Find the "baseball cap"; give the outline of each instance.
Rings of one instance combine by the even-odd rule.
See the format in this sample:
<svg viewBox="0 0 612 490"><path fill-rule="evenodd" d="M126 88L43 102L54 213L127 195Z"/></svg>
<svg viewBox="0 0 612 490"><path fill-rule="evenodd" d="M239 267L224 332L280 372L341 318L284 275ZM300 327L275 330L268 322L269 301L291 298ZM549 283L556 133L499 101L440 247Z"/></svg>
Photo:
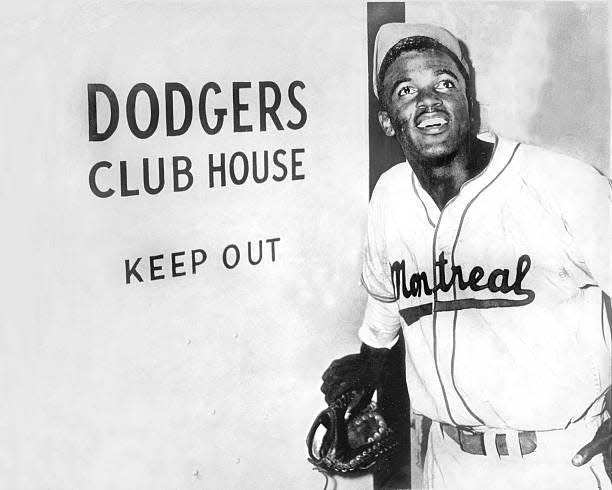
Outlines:
<svg viewBox="0 0 612 490"><path fill-rule="evenodd" d="M467 74L469 71L467 62L463 56L459 42L453 34L440 26L429 24L393 23L389 23L381 26L377 34L374 46L373 63L373 82L374 94L379 98L377 83L379 71L385 57L389 50L399 42L405 39L417 36L430 38L438 42L456 56L465 69Z"/></svg>

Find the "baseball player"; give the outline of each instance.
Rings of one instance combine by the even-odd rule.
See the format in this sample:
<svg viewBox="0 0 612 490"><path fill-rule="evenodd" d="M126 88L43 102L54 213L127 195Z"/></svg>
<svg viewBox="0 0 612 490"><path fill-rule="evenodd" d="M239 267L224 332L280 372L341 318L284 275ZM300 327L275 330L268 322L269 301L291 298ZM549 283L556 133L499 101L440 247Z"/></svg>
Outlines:
<svg viewBox="0 0 612 490"><path fill-rule="evenodd" d="M406 380L413 410L433 420L423 474L426 489L612 489L609 476L610 436L610 354L609 295L612 290L610 262L610 184L597 170L571 158L497 136L486 142L476 137L469 67L456 38L447 30L431 25L388 24L381 27L374 48L374 91L380 102L379 122L385 134L398 139L407 159L382 175L373 193L369 209L362 281L369 294L360 336L362 352L334 361L324 374L322 388L328 402L355 385L376 386L388 352L403 329L406 351Z"/></svg>

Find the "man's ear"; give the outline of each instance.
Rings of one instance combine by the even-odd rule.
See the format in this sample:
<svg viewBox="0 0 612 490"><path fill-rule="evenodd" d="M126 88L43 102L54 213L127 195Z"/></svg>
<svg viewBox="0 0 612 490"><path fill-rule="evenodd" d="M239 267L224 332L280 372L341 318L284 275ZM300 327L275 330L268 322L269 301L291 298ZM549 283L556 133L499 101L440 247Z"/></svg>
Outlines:
<svg viewBox="0 0 612 490"><path fill-rule="evenodd" d="M390 117L386 111L378 111L378 117L379 123L386 135L391 137L395 135L395 131L392 125Z"/></svg>

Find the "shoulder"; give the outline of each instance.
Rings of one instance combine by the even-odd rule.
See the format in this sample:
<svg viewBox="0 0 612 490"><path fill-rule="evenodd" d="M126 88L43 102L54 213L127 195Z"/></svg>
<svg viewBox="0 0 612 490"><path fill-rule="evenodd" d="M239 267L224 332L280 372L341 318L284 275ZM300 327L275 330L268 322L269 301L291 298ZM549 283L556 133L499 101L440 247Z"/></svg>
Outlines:
<svg viewBox="0 0 612 490"><path fill-rule="evenodd" d="M535 185L544 185L549 188L572 188L577 186L588 185L606 181L605 176L592 166L580 160L552 150L529 144L520 144L517 149L515 159L522 177L523 176Z"/></svg>
<svg viewBox="0 0 612 490"><path fill-rule="evenodd" d="M379 177L372 194L371 202L380 204L392 202L398 198L406 195L408 189L412 189L412 170L410 166L407 162L401 162L388 169Z"/></svg>
<svg viewBox="0 0 612 490"><path fill-rule="evenodd" d="M513 162L516 174L520 180L521 187L551 209L556 209L564 215L575 212L574 210L582 208L597 207L607 202L610 191L610 182L607 177L594 167L580 160L549 149L527 144L519 144Z"/></svg>
<svg viewBox="0 0 612 490"><path fill-rule="evenodd" d="M402 183L406 181L410 182L412 175L412 170L409 164L404 161L393 166L381 174L376 184L374 191L376 193L382 193L386 191L393 191L402 185Z"/></svg>
<svg viewBox="0 0 612 490"><path fill-rule="evenodd" d="M371 226L385 226L385 223L390 224L397 220L406 209L406 200L412 191L412 170L410 166L406 161L395 165L382 174L376 184L369 203L368 214L368 221Z"/></svg>

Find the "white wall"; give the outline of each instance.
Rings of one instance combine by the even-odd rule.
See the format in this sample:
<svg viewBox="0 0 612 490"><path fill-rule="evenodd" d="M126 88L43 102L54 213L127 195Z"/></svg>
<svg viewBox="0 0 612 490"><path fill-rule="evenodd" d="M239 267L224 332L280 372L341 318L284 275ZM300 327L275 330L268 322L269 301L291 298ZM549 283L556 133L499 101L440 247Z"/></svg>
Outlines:
<svg viewBox="0 0 612 490"><path fill-rule="evenodd" d="M273 4L121 3L101 2L19 9L3 21L1 55L3 70L2 121L2 195L5 271L0 342L2 370L0 488L69 490L155 489L322 488L325 480L306 463L305 434L324 401L319 389L321 373L333 357L359 348L355 333L362 311L363 294L359 284L360 252L368 194L365 101L365 11L360 7ZM296 94L309 113L304 129L233 134L230 125L215 137L204 134L196 118L187 135L164 137L163 123L153 137L140 141L129 132L123 110L128 90L137 82L147 82L161 95L164 82L183 82L197 96L204 82L217 81L226 92L232 81L274 80L284 92L293 80L302 80L307 87ZM88 172L96 161L125 159L139 167L140 157L191 156L195 183L187 192L100 199L88 187ZM208 153L304 147L303 180L208 188L206 170ZM210 256L196 275L125 285L123 260L202 247ZM116 133L106 142L87 141L87 83L106 83L118 93L122 116ZM220 260L224 245L277 237L275 261L226 269ZM256 91L243 91L250 106L243 119L258 126ZM283 101L280 118L298 120L296 111ZM118 184L110 172L100 178L101 185ZM229 105L232 99L224 92L213 101ZM149 115L143 104L141 114L144 126ZM362 481L342 488L368 485Z"/></svg>

